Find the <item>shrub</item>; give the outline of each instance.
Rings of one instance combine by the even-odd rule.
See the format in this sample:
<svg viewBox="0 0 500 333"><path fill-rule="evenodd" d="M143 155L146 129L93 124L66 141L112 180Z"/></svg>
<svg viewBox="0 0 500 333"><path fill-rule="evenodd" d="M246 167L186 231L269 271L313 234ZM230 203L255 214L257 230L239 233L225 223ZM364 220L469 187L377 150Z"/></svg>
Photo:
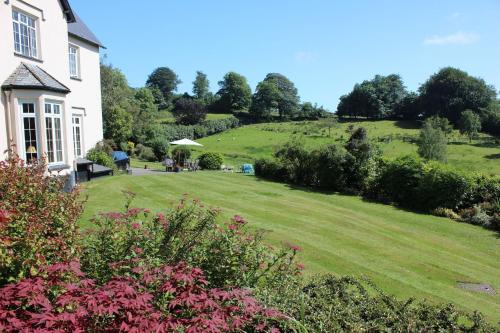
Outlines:
<svg viewBox="0 0 500 333"><path fill-rule="evenodd" d="M186 138L191 138L196 139L215 134L240 126L240 122L237 117L232 116L230 117L221 119L207 120L199 124L195 125L162 124L161 135L165 137L167 141L171 141Z"/></svg>
<svg viewBox="0 0 500 333"><path fill-rule="evenodd" d="M0 162L0 285L13 280L17 280L29 274L37 275L39 268L43 265L76 258L79 252L77 241L78 234L77 221L82 211L82 207L77 190L67 193L62 191L65 181L65 177L45 177L46 168L43 162L27 165L14 154L5 161Z"/></svg>
<svg viewBox="0 0 500 333"><path fill-rule="evenodd" d="M152 148L151 147L143 146L140 153L139 158L140 159L144 161L153 162L157 161L157 158Z"/></svg>
<svg viewBox="0 0 500 333"><path fill-rule="evenodd" d="M445 134L442 130L432 119L425 120L425 122L420 132L420 138L419 143L418 154L423 158L430 160L435 160L444 162L446 161L447 147L447 140Z"/></svg>
<svg viewBox="0 0 500 333"><path fill-rule="evenodd" d="M213 170L219 170L221 166L223 163L223 158L221 154L220 153L212 152L208 152L201 154L199 157L199 164L202 169Z"/></svg>
<svg viewBox="0 0 500 333"><path fill-rule="evenodd" d="M231 290L209 288L202 271L196 268L191 268L182 263L171 266L162 265L157 268L130 264L126 274L116 276L102 286L87 277L80 271L77 261L49 266L42 272L42 276L23 280L15 284L7 285L0 289L0 330L11 332L123 332L236 332L249 331L256 332L277 331L275 324L276 320L282 320L281 314L274 310L265 308L252 297L248 291L236 288Z"/></svg>
<svg viewBox="0 0 500 333"><path fill-rule="evenodd" d="M168 153L169 148L169 144L165 139L161 138L156 138L151 142L151 146L156 159L161 162Z"/></svg>
<svg viewBox="0 0 500 333"><path fill-rule="evenodd" d="M330 190L341 191L345 190L347 187L347 175L346 171L353 162L354 157L340 147L335 145L329 145L317 151L316 156L317 179L319 187Z"/></svg>
<svg viewBox="0 0 500 333"><path fill-rule="evenodd" d="M113 268L112 263L140 259L145 262L154 265L164 264L171 265L182 261L203 269L212 287L253 287L270 280L279 280L287 275L296 273L296 267L294 263L296 248L271 251L265 243L261 232L251 232L246 229L246 222L237 215L228 223L222 226L215 223L219 213L217 209L206 209L196 200L190 201L185 198L174 208L165 214L152 215L145 209L129 208L123 213L117 212L102 214L94 220L95 229L86 237L83 247L82 268L88 275L101 283L105 283L113 276L120 273L119 268Z"/></svg>
<svg viewBox="0 0 500 333"><path fill-rule="evenodd" d="M112 157L107 153L103 150L101 150L97 148L91 148L87 153L87 158L95 163L111 168L115 168L115 164Z"/></svg>
<svg viewBox="0 0 500 333"><path fill-rule="evenodd" d="M254 162L255 174L256 176L268 179L279 181L284 181L288 178L290 178L286 175L286 171L280 162L276 160L272 159L259 159Z"/></svg>
<svg viewBox="0 0 500 333"><path fill-rule="evenodd" d="M186 146L176 146L172 151L172 157L176 162L178 164L185 160L189 159L190 158L192 153L190 148Z"/></svg>

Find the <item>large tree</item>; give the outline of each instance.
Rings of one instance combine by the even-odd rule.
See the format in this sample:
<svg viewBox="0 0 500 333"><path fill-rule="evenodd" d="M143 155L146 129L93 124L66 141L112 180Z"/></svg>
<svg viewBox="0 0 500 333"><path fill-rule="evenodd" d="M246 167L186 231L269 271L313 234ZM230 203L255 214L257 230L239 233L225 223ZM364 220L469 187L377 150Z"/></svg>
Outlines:
<svg viewBox="0 0 500 333"><path fill-rule="evenodd" d="M173 109L172 112L176 120L179 124L188 125L192 125L202 122L206 117L206 111L203 105L198 101L190 97L185 96L177 100Z"/></svg>
<svg viewBox="0 0 500 333"><path fill-rule="evenodd" d="M250 106L252 95L251 89L245 77L235 72L228 72L222 80L218 82L220 88L217 94L219 98L216 104L216 109L222 113L234 113L243 110L247 110Z"/></svg>
<svg viewBox="0 0 500 333"><path fill-rule="evenodd" d="M257 86L256 91L252 98L250 113L257 119L263 120L272 118L273 113L278 113L278 102L275 96L279 95L279 91L276 85L266 81L261 81Z"/></svg>
<svg viewBox="0 0 500 333"><path fill-rule="evenodd" d="M397 108L404 100L408 93L400 76L396 74L392 74L387 76L376 75L372 80L365 80L360 84L356 84L353 89L349 94L341 96L337 111L338 116L357 117L363 117L380 119L394 116L397 112Z"/></svg>
<svg viewBox="0 0 500 333"><path fill-rule="evenodd" d="M174 91L176 91L178 84L182 83L182 82L177 75L173 70L167 67L159 67L150 74L146 83L146 86L150 88L157 89L161 92L164 99L166 103L170 103L172 99Z"/></svg>
<svg viewBox="0 0 500 333"><path fill-rule="evenodd" d="M478 113L481 108L487 108L496 98L496 90L491 86L487 85L483 79L477 78L469 75L465 72L455 68L450 67L446 67L430 77L419 89L420 95L419 99L424 116L428 116L437 115L448 118L451 122L457 124L462 112L468 109Z"/></svg>
<svg viewBox="0 0 500 333"><path fill-rule="evenodd" d="M120 106L116 105L110 108L103 116L104 121L107 125L104 129L104 136L105 138L114 140L115 143L119 144L126 141L131 137L132 133L132 116L130 112Z"/></svg>
<svg viewBox="0 0 500 333"><path fill-rule="evenodd" d="M132 135L133 139L135 142L144 144L153 139L157 131L155 119L158 109L157 105L155 103L155 98L151 90L147 88L140 88L136 90L134 97L134 121Z"/></svg>
<svg viewBox="0 0 500 333"><path fill-rule="evenodd" d="M193 93L195 97L199 100L204 101L209 97L209 81L206 74L200 71L197 71L195 80L193 82Z"/></svg>
<svg viewBox="0 0 500 333"><path fill-rule="evenodd" d="M291 118L298 114L300 110L300 99L296 88L293 83L288 78L281 74L277 73L269 73L263 81L258 85L254 96L253 101L257 103L252 109L253 113L258 116L264 114L268 114L270 109L271 110L275 109L281 118ZM274 86L274 88L270 90L269 86Z"/></svg>

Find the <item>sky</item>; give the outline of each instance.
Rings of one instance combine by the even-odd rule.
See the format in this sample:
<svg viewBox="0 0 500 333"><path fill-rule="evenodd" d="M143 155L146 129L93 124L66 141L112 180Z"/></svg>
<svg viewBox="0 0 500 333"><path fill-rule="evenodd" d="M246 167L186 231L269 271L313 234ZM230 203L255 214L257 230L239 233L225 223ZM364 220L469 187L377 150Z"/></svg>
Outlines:
<svg viewBox="0 0 500 333"><path fill-rule="evenodd" d="M340 96L349 92L355 84L379 74L384 75L395 73L401 75L408 89L414 92L431 75L446 66L458 67L500 89L500 0L439 0L427 1L379 0L375 1L363 0L342 1L325 0L163 0L70 0L71 5L106 47L101 53L110 64L121 69L132 87L143 87L148 76L156 67L166 66L174 70L183 82L178 88L179 93L192 92L192 83L198 69L207 74L212 92L217 92L217 84L228 71L235 71L245 76L253 90L268 72L282 73L295 83L302 101L310 101L335 111Z"/></svg>

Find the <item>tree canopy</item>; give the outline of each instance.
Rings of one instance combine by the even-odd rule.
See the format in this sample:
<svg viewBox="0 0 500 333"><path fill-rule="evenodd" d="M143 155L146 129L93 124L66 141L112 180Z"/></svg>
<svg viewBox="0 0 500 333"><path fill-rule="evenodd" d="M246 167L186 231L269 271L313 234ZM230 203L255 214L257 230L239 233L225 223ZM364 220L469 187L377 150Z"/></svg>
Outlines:
<svg viewBox="0 0 500 333"><path fill-rule="evenodd" d="M178 84L182 83L182 82L177 75L173 70L167 67L159 67L152 72L147 79L146 86L150 88L154 88L158 89L161 93L164 99L167 103L171 102L174 93L177 89Z"/></svg>
<svg viewBox="0 0 500 333"><path fill-rule="evenodd" d="M209 81L206 74L200 71L197 71L195 80L193 82L193 93L196 98L200 100L206 100L209 94Z"/></svg>
<svg viewBox="0 0 500 333"><path fill-rule="evenodd" d="M447 147L447 140L444 133L441 129L436 122L429 118L424 123L421 129L420 133L420 137L418 150L418 154L422 157L428 160L435 160L444 162L446 161Z"/></svg>
<svg viewBox="0 0 500 333"><path fill-rule="evenodd" d="M222 80L218 82L220 88L216 95L220 98L217 103L217 110L222 113L234 113L243 110L247 110L250 106L252 95L251 89L245 77L235 72L228 72Z"/></svg>
<svg viewBox="0 0 500 333"><path fill-rule="evenodd" d="M430 77L419 89L420 95L418 99L425 117L436 115L447 118L452 122L457 124L460 117L461 113L467 109L477 112L482 108L488 107L496 98L496 90L491 86L487 85L483 79L478 78L471 76L464 71L451 67L446 67Z"/></svg>
<svg viewBox="0 0 500 333"><path fill-rule="evenodd" d="M203 105L198 101L192 98L186 97L182 97L176 101L175 105L172 111L172 113L176 119L177 122L184 125L193 125L205 120L206 116L206 111Z"/></svg>
<svg viewBox="0 0 500 333"><path fill-rule="evenodd" d="M479 116L471 110L467 110L462 113L459 122L459 126L460 132L468 137L470 142L478 134L481 129L481 120Z"/></svg>
<svg viewBox="0 0 500 333"><path fill-rule="evenodd" d="M281 74L277 73L269 73L262 82L261 81L258 85L252 101L253 103L251 111L257 118L262 118L262 116L269 117L272 112L276 111L281 119L293 117L299 113L300 109L298 92L294 84L288 78Z"/></svg>

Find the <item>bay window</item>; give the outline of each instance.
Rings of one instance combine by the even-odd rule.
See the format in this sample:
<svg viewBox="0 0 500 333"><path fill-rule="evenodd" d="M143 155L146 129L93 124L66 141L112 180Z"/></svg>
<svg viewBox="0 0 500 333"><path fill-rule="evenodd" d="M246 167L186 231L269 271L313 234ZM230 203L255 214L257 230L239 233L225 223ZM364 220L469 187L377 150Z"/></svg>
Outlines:
<svg viewBox="0 0 500 333"><path fill-rule="evenodd" d="M15 10L12 13L13 24L14 38L14 48L16 53L21 54L25 56L34 58L38 58L37 41L36 19L32 17Z"/></svg>
<svg viewBox="0 0 500 333"><path fill-rule="evenodd" d="M35 111L35 103L31 102L20 102L19 107L20 107L21 129L22 133L21 135L23 143L21 153L21 157L24 157L24 160L29 163L36 160L38 157L38 152L40 148L38 144L37 121Z"/></svg>

